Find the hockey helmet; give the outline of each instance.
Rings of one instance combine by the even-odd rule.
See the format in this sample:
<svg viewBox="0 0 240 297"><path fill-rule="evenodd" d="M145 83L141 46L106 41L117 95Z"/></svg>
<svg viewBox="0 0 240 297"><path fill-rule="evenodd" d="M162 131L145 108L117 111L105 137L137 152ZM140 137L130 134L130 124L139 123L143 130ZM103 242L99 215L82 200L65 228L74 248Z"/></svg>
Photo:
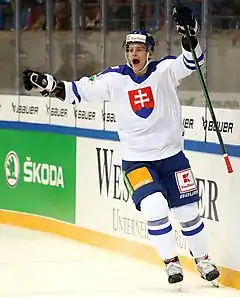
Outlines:
<svg viewBox="0 0 240 297"><path fill-rule="evenodd" d="M155 45L155 40L153 36L145 30L133 30L127 34L123 44L123 46L125 50L125 52L128 52L130 43L143 43L146 45L146 49L149 53L149 51L154 51Z"/></svg>

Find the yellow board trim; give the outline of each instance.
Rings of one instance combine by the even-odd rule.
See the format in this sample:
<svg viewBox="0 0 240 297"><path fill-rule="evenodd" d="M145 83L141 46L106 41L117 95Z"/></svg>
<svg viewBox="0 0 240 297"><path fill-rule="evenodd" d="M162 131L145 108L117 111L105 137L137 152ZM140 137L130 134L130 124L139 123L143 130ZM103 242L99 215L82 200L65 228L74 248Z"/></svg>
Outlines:
<svg viewBox="0 0 240 297"><path fill-rule="evenodd" d="M113 251L122 253L126 255L158 265L163 265L162 261L159 257L155 249L149 246L138 243L125 239L112 236L102 233L76 226L77 225L66 223L52 219L35 215L5 210L0 210L0 223L3 224L31 229L49 233L57 235L91 245ZM221 274L219 281L223 285L240 290L240 272L223 267L219 267ZM191 258L181 256L181 262L184 268L192 272L196 272L196 268Z"/></svg>

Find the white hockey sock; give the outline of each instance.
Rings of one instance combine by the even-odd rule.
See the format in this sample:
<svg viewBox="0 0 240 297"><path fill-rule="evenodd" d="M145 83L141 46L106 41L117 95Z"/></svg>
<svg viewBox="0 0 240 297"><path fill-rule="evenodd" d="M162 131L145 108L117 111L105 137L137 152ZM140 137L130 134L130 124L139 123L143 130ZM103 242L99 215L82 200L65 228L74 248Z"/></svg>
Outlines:
<svg viewBox="0 0 240 297"><path fill-rule="evenodd" d="M165 260L173 258L177 255L176 248L176 244L172 227L169 221L168 216L169 208L166 200L160 192L155 193L150 195L143 199L141 203L141 210L145 216L147 220L149 236L151 240L153 245L157 250L161 258Z"/></svg>
<svg viewBox="0 0 240 297"><path fill-rule="evenodd" d="M195 258L201 257L208 254L207 242L205 233L204 224L199 214L198 209L198 203L193 203L179 207L173 208L172 210L177 219L181 225L182 233L187 241L190 250Z"/></svg>
<svg viewBox="0 0 240 297"><path fill-rule="evenodd" d="M168 217L164 217L166 218L148 221L148 233L153 245L156 249L162 259L165 260L173 258L177 255L176 248L176 244L172 227L168 219Z"/></svg>
<svg viewBox="0 0 240 297"><path fill-rule="evenodd" d="M186 222L180 222L180 224L182 228L182 233L185 237L187 241L188 245L188 246L194 257L195 258L201 257L207 254L208 253L205 234L204 224L201 219L199 215L196 218L190 221Z"/></svg>

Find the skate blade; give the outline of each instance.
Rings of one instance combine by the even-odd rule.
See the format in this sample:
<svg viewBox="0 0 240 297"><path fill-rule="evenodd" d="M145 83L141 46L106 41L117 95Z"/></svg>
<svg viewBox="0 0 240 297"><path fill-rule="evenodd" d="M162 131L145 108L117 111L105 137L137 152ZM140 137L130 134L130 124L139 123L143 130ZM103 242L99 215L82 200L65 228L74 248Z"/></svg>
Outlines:
<svg viewBox="0 0 240 297"><path fill-rule="evenodd" d="M219 284L217 280L213 280L212 282L211 280L212 285L217 288L219 288Z"/></svg>
<svg viewBox="0 0 240 297"><path fill-rule="evenodd" d="M182 291L182 287L180 282L175 284L174 284L177 291L180 292Z"/></svg>

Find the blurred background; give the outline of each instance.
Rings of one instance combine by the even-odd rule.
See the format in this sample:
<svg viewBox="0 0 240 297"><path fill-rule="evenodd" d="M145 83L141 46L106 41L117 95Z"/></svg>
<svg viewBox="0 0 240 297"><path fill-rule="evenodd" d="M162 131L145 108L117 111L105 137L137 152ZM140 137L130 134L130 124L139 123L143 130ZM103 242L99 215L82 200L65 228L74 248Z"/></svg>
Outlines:
<svg viewBox="0 0 240 297"><path fill-rule="evenodd" d="M76 80L85 75L90 76L106 67L125 63L122 46L126 33L132 29L145 28L153 34L157 43L155 54L156 59L171 54L177 55L181 52L180 43L180 36L176 33L171 14L176 1L170 0L14 0L0 0L0 83L1 93L8 94L25 94L21 81L21 73L23 69L28 68L51 73L59 79L70 80ZM200 23L202 28L199 39L205 53L206 65L202 70L211 95L214 107L240 109L239 93L240 89L240 0L182 0L182 3L188 5L192 10ZM183 81L181 88L181 100L184 105L199 106L204 105L200 99L201 89L196 74Z"/></svg>

